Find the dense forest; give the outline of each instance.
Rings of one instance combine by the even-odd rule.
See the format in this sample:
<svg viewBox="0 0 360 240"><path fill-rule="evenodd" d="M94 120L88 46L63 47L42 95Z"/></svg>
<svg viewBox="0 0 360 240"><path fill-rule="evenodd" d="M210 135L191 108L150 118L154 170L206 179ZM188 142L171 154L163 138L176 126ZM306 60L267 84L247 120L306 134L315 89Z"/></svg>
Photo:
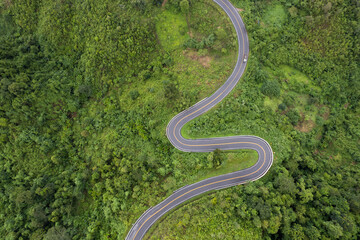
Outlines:
<svg viewBox="0 0 360 240"><path fill-rule="evenodd" d="M250 166L258 157L251 151L203 153L184 153L173 148L165 134L166 125L173 116L209 95L227 79L235 63L237 51L236 37L230 21L222 10L210 0L74 0L2 0L0 6L0 233L4 239L124 239L131 226L146 209L157 204L176 189L204 178ZM242 16L248 32L251 52L246 72L236 88L219 106L184 126L183 135L192 138L248 134L260 136L270 143L274 152L274 164L266 176L255 182L215 192L196 199L170 213L148 233L148 239L360 239L360 72L359 63L360 37L360 6L357 0L304 1L294 0L231 0Z"/></svg>

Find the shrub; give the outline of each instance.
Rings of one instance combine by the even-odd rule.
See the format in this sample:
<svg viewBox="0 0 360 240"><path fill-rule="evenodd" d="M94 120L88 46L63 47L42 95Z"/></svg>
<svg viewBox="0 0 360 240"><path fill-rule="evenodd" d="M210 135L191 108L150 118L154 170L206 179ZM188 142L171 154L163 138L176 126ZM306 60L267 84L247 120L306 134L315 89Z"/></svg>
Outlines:
<svg viewBox="0 0 360 240"><path fill-rule="evenodd" d="M139 96L140 95L138 91L136 90L132 90L132 92L131 90L129 94L132 100L136 100Z"/></svg>
<svg viewBox="0 0 360 240"><path fill-rule="evenodd" d="M267 81L262 85L261 90L261 92L265 95L266 95L270 97L276 97L280 96L280 86L278 82L276 81Z"/></svg>
<svg viewBox="0 0 360 240"><path fill-rule="evenodd" d="M278 105L278 109L282 111L284 111L286 108L286 104L284 103L282 103Z"/></svg>
<svg viewBox="0 0 360 240"><path fill-rule="evenodd" d="M288 117L290 121L294 126L297 125L297 124L300 119L300 115L297 110L293 109L291 109L287 114Z"/></svg>

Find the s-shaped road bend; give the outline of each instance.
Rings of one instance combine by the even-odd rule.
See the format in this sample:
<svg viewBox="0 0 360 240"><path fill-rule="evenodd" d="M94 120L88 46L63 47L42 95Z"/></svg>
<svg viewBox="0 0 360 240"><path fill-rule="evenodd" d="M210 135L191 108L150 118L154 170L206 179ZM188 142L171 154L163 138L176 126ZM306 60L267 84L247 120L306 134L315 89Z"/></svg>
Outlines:
<svg viewBox="0 0 360 240"><path fill-rule="evenodd" d="M229 94L236 85L244 72L247 63L244 59L249 53L249 45L247 33L243 22L238 12L228 0L212 0L216 3L224 10L231 20L236 31L239 45L237 63L231 75L223 85L213 94L172 118L167 127L166 134L172 145L181 151L190 152L210 152L216 149L226 150L243 149L251 149L257 151L258 155L258 160L255 165L249 168L227 174L214 177L180 188L162 202L143 213L140 217L133 225L125 240L137 240L142 239L151 226L162 216L173 208L194 197L208 191L221 189L257 180L266 174L273 162L273 153L271 147L264 139L254 136L237 136L217 138L193 139L185 139L181 134L181 129L186 123L203 114L220 102Z"/></svg>

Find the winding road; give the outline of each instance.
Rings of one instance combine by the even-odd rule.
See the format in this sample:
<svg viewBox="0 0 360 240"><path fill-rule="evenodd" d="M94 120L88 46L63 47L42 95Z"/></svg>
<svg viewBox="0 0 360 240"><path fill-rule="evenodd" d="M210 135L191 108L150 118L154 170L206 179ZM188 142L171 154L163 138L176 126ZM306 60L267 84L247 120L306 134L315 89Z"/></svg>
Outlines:
<svg viewBox="0 0 360 240"><path fill-rule="evenodd" d="M151 226L162 216L172 209L186 201L196 196L209 191L221 189L257 180L266 174L273 162L273 153L269 144L263 139L256 136L237 136L217 138L193 139L185 139L181 134L181 129L186 123L203 114L220 102L231 92L238 82L245 70L247 61L243 61L249 53L249 45L247 33L243 22L238 12L228 0L212 0L216 3L223 9L230 18L236 31L239 46L237 62L233 72L227 80L215 93L175 116L169 123L166 130L167 136L173 146L182 151L189 152L210 152L216 149L226 150L241 149L251 149L257 151L259 158L255 165L246 169L206 179L196 183L182 187L156 206L149 209L144 213L140 217L133 225L125 240L133 240L142 239Z"/></svg>

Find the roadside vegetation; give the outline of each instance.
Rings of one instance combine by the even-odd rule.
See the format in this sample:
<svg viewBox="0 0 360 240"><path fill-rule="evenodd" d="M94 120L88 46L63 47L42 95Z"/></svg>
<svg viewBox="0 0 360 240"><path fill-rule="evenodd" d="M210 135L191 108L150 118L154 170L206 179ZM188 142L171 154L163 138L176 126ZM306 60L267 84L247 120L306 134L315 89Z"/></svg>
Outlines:
<svg viewBox="0 0 360 240"><path fill-rule="evenodd" d="M184 153L174 149L166 137L165 130L169 120L179 112L208 96L226 80L234 66L237 52L236 37L230 21L220 8L210 0L174 0L94 1L5 0L0 3L0 233L6 239L124 239L132 224L146 209L157 204L178 188L205 178L249 167L257 160L257 154L252 151L201 153ZM360 237L360 183L359 66L358 7L354 1L266 1L232 0L242 16L249 34L251 52L246 73L236 88L219 106L185 126L182 133L189 138L245 134L261 136L270 143L275 153L274 165L266 176L258 181L216 192L198 199L171 213L151 232L150 239L254 239L274 238L295 239L355 239Z"/></svg>

